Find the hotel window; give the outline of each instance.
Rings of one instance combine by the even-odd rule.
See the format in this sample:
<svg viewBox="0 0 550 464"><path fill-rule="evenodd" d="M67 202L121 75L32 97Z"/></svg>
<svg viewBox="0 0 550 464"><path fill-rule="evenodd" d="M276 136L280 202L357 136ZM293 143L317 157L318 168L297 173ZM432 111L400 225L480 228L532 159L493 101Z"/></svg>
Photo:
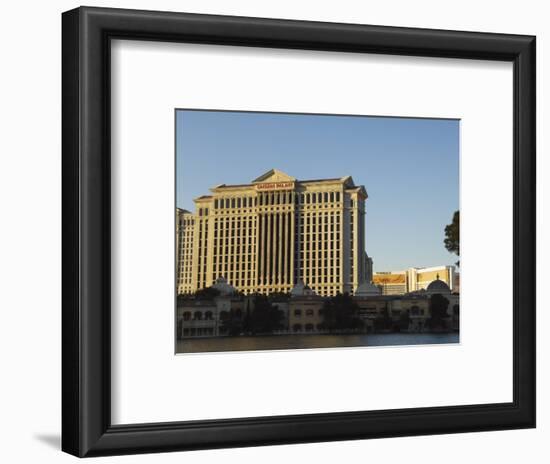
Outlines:
<svg viewBox="0 0 550 464"><path fill-rule="evenodd" d="M301 309L295 309L294 312L294 316L301 317L302 312Z"/></svg>

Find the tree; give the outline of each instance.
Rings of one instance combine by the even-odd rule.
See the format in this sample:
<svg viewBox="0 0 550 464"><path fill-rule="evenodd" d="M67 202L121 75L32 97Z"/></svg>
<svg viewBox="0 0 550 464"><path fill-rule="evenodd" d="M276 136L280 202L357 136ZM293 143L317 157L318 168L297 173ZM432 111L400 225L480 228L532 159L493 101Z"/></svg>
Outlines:
<svg viewBox="0 0 550 464"><path fill-rule="evenodd" d="M364 324L362 320L358 317L359 308L350 295L346 293L344 294L339 294L325 300L323 308L323 314L324 320L322 324L322 328L331 332L362 329Z"/></svg>
<svg viewBox="0 0 550 464"><path fill-rule="evenodd" d="M179 307L184 306L185 302L186 303L193 298L188 294L178 294L177 297L177 306Z"/></svg>
<svg viewBox="0 0 550 464"><path fill-rule="evenodd" d="M269 296L272 301L283 300L288 300L290 297L290 293L288 292L271 292Z"/></svg>
<svg viewBox="0 0 550 464"><path fill-rule="evenodd" d="M460 212L456 210L453 216L452 223L447 225L445 228L445 235L444 244L446 249L450 252L460 256L460 239L459 237L460 229L459 225L460 221ZM459 265L459 261L457 261L456 265Z"/></svg>
<svg viewBox="0 0 550 464"><path fill-rule="evenodd" d="M242 309L233 309L228 312L224 312L223 318L221 318L221 327L223 332L230 336L237 336L243 334L247 334L251 335L272 333L283 328L283 323L284 313L271 303L267 296L256 294L253 298L253 307L247 307L243 315Z"/></svg>
<svg viewBox="0 0 550 464"><path fill-rule="evenodd" d="M239 310L230 310L232 311L225 312L221 318L221 328L223 332L230 336L235 336L240 335L243 331L243 321L242 312Z"/></svg>
<svg viewBox="0 0 550 464"><path fill-rule="evenodd" d="M220 294L219 290L213 287L205 287L207 288L200 289L195 292L195 297L200 300L208 300L213 299L218 296Z"/></svg>
<svg viewBox="0 0 550 464"><path fill-rule="evenodd" d="M453 306L453 327L454 329L458 329L459 328L460 320L460 311L458 303Z"/></svg>
<svg viewBox="0 0 550 464"><path fill-rule="evenodd" d="M272 305L267 296L263 295L255 295L254 300L254 308L252 312L247 311L246 323L245 325L246 331L252 332L252 334L263 333L272 333L283 328L283 311L279 310L276 306Z"/></svg>
<svg viewBox="0 0 550 464"><path fill-rule="evenodd" d="M449 302L445 297L439 294L433 294L430 299L430 312L431 316L430 321L430 328L446 328L445 320L447 316L447 310Z"/></svg>
<svg viewBox="0 0 550 464"><path fill-rule="evenodd" d="M403 331L408 330L410 323L411 319L410 317L409 310L405 310L401 312L400 319L400 330Z"/></svg>
<svg viewBox="0 0 550 464"><path fill-rule="evenodd" d="M389 311L387 305L380 311L380 313L374 321L374 327L376 331L389 330L392 325L392 320L389 314Z"/></svg>

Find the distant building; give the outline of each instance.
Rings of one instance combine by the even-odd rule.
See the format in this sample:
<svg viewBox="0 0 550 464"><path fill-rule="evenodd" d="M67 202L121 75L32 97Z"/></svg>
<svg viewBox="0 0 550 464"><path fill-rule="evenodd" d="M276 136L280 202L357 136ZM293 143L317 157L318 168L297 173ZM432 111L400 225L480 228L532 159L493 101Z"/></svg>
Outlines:
<svg viewBox="0 0 550 464"><path fill-rule="evenodd" d="M455 293L460 293L460 273L456 272L454 274L454 280L452 288L452 291Z"/></svg>
<svg viewBox="0 0 550 464"><path fill-rule="evenodd" d="M177 294L187 294L211 286L219 276L224 276L231 285L245 294L260 293L289 292L298 282L304 282L319 295L326 296L347 292L351 293L364 281L370 281L372 277L372 259L365 253L365 202L368 194L362 185L355 185L351 176L311 180L299 180L273 168L248 184L229 185L223 184L212 187L210 195L204 195L195 199L195 213L177 208L176 240L177 252Z"/></svg>
<svg viewBox="0 0 550 464"><path fill-rule="evenodd" d="M429 284L435 280L441 280L447 284L452 292L456 282L456 272L454 266L438 266L426 268L411 268L402 271L380 272L373 273L372 282L379 287L384 295L399 295L424 289L426 289Z"/></svg>
<svg viewBox="0 0 550 464"><path fill-rule="evenodd" d="M374 272L372 280L373 284L379 287L383 295L401 295L406 293L408 289L407 280L407 275L405 271L398 271L396 272Z"/></svg>

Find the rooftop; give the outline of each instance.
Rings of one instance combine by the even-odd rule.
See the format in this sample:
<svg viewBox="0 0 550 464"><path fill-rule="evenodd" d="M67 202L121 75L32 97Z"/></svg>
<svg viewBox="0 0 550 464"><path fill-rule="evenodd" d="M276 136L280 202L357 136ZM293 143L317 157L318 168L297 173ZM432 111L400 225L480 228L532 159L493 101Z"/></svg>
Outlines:
<svg viewBox="0 0 550 464"><path fill-rule="evenodd" d="M271 169L266 172L249 183L247 184L220 184L216 185L209 190L216 191L220 189L227 189L247 187L260 183L279 182L295 182L299 184L323 182L338 182L345 183L347 187L351 188L356 187L351 176L336 177L328 178L299 180L277 169Z"/></svg>

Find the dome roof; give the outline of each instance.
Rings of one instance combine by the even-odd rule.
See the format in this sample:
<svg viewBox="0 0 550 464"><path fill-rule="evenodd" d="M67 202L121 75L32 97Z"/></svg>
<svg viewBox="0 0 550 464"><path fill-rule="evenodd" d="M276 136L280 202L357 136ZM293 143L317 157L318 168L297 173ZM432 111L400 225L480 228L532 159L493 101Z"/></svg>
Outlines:
<svg viewBox="0 0 550 464"><path fill-rule="evenodd" d="M434 293L450 293L450 289L448 285L438 277L438 278L430 283L427 288L427 292Z"/></svg>
<svg viewBox="0 0 550 464"><path fill-rule="evenodd" d="M363 282L363 283L359 285L354 294L356 296L368 296L379 295L382 293L381 292L380 288L375 285L371 282Z"/></svg>
<svg viewBox="0 0 550 464"><path fill-rule="evenodd" d="M227 283L227 280L223 277L218 277L215 282L215 283L212 287L219 291L221 296L222 295L228 295L232 294L236 292L236 290L234 287Z"/></svg>

